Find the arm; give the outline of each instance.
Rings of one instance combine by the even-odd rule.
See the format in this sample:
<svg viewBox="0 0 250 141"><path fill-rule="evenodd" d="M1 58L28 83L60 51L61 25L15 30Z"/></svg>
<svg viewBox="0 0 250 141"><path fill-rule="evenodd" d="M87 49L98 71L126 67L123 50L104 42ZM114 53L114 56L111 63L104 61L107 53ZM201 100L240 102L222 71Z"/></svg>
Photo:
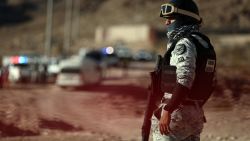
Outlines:
<svg viewBox="0 0 250 141"><path fill-rule="evenodd" d="M164 108L162 116L159 124L161 133L164 134L168 133L167 128L169 124L170 120L170 115L180 104L187 96L192 86L195 76L196 61L196 57L197 55L195 46L190 41L186 39L183 39L177 43L175 48L173 52L172 53L172 57L170 63L171 65L175 65L177 69L176 70L177 80L173 93L172 97L168 103Z"/></svg>
<svg viewBox="0 0 250 141"><path fill-rule="evenodd" d="M166 110L170 112L170 113L178 107L178 106L188 94L190 89L191 89L195 76L196 62L196 55L197 57L196 49L195 45L185 38L181 40L177 43L175 48L173 52L172 51L171 65L175 65L176 67L177 82L174 89L172 98L170 100L168 104L164 108L164 110Z"/></svg>

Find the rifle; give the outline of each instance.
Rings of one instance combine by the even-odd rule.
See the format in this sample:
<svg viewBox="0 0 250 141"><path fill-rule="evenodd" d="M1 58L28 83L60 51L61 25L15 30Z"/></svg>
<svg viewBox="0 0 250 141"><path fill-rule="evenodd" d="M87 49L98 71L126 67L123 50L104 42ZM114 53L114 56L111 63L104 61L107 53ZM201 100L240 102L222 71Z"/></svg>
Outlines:
<svg viewBox="0 0 250 141"><path fill-rule="evenodd" d="M162 62L162 56L160 55L157 56L157 61L156 66L154 71L150 72L151 83L150 84L148 88L148 92L147 105L144 117L144 119L142 127L142 133L141 131L142 137L142 141L148 141L149 139L150 132L151 126L151 118L153 114L154 111L157 107L156 103L158 99L159 98L161 97L163 93L161 91L160 86L160 82Z"/></svg>

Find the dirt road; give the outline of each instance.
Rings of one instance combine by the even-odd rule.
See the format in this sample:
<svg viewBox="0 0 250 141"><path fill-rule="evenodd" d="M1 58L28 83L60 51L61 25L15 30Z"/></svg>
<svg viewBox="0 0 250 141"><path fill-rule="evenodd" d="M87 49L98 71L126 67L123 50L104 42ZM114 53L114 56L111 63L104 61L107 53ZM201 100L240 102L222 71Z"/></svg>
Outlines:
<svg viewBox="0 0 250 141"><path fill-rule="evenodd" d="M144 75L134 75L130 73L127 78L113 79L106 79L100 86L92 87L86 87L78 90L68 89L62 89L53 85L48 85L40 86L28 85L16 86L11 88L0 90L0 121L1 141L89 141L140 141L140 131L146 102L147 93L146 88L148 84L147 72L140 72ZM250 141L250 115L249 111L250 105L250 97L245 95L238 104L234 104L224 98L217 98L211 99L205 108L208 122L205 125L204 131L202 135L202 141Z"/></svg>

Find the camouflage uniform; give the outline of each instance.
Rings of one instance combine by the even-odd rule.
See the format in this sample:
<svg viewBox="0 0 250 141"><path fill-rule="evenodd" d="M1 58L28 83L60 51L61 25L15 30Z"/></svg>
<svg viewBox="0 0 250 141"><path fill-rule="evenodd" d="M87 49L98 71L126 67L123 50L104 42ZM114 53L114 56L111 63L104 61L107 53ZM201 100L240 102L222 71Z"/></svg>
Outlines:
<svg viewBox="0 0 250 141"><path fill-rule="evenodd" d="M152 124L152 128L153 140L156 141L199 141L200 139L200 134L203 128L203 122L204 124L203 115L203 111L202 109L195 106L189 105L184 105L186 106L181 106L171 114L171 121L169 126L170 130L170 134L166 135L161 135L159 129L159 120L153 115L152 120L151 118Z"/></svg>
<svg viewBox="0 0 250 141"><path fill-rule="evenodd" d="M204 118L204 113L202 108L198 105L180 105L177 109L172 112L171 117L170 126L169 124L170 134L168 135L161 135L159 129L158 124L159 126L159 120L153 114L152 119L152 128L151 128L153 135L153 140L156 141L200 141L200 134L203 128ZM177 82L182 85L190 89L192 86L195 77L196 61L197 54L195 45L190 41L186 38L181 38L177 43L174 49L171 54L170 63L171 66L176 66ZM206 48L208 45L203 39L196 35L192 35ZM169 99L172 95L168 93L164 94L165 99ZM165 102L160 105L161 106L168 103ZM172 44L168 43L168 48Z"/></svg>
<svg viewBox="0 0 250 141"><path fill-rule="evenodd" d="M166 22L168 41L168 50L164 56L162 65L161 66L161 87L159 88L164 94L162 102L154 113L151 119L151 128L153 135L153 141L200 141L200 133L202 132L204 121L204 113L202 107L211 94L213 87L213 78L215 73L216 59L216 55L212 45L207 37L201 33L199 33L199 28L202 21L201 17L199 15L199 10L196 4L193 0L169 0L169 2L161 5L160 17L165 18ZM169 133L166 135L161 135L159 127L159 121L162 117L161 128L161 132L166 132L165 128L168 128ZM162 124L167 124L167 116L170 116L170 124L165 126ZM164 115L159 109L165 110Z"/></svg>

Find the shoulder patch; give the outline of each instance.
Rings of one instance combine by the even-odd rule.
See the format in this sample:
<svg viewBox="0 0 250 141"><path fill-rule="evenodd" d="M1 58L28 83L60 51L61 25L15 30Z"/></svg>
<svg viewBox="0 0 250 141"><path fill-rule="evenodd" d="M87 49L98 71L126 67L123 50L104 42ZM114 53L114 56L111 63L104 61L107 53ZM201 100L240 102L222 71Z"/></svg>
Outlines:
<svg viewBox="0 0 250 141"><path fill-rule="evenodd" d="M184 62L185 61L184 57L180 57L179 59L178 57L178 63Z"/></svg>
<svg viewBox="0 0 250 141"><path fill-rule="evenodd" d="M181 44L177 46L176 50L176 54L179 55L184 54L187 50L186 46L183 44Z"/></svg>

